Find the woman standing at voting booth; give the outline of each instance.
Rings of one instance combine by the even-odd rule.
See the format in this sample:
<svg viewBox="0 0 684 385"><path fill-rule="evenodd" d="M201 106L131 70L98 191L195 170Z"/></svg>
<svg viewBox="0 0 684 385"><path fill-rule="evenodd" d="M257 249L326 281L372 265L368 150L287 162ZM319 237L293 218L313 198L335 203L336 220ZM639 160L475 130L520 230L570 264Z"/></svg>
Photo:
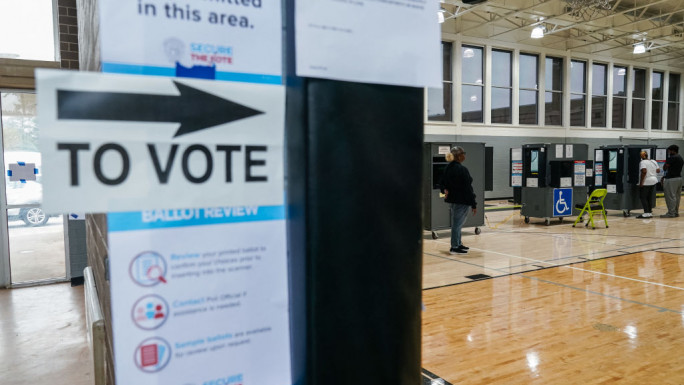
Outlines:
<svg viewBox="0 0 684 385"><path fill-rule="evenodd" d="M653 192L658 180L656 175L660 172L660 170L656 161L648 159L648 153L645 151L641 151L640 155L641 159L639 166L640 172L640 179L639 188L640 198L644 213L636 217L639 218L652 218L652 207L651 205Z"/></svg>
<svg viewBox="0 0 684 385"><path fill-rule="evenodd" d="M472 185L473 180L467 168L461 164L465 160L466 154L462 147L457 146L452 148L445 158L450 162L447 166L440 183L442 193L445 193L445 202L450 203L451 217L451 243L450 254L466 254L469 248L463 245L461 241L461 231L463 226L466 221L469 208L475 216L477 210L477 205Z"/></svg>

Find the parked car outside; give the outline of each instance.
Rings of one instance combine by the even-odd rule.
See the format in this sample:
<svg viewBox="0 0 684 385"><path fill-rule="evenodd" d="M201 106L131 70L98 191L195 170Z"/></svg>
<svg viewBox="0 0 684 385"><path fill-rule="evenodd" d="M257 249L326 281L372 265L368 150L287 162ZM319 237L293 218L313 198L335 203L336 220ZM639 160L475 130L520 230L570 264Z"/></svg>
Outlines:
<svg viewBox="0 0 684 385"><path fill-rule="evenodd" d="M32 163L38 168L39 172L35 181L27 180L26 182L16 181L10 181L6 174L6 182L7 202L8 206L19 205L40 205L42 201L42 189L40 169L41 162L40 153L29 151L9 151L5 153L5 168L9 170L9 165L19 162ZM28 226L41 226L46 224L51 216L46 215L44 211L39 207L22 207L7 209L8 219L10 221L22 220Z"/></svg>

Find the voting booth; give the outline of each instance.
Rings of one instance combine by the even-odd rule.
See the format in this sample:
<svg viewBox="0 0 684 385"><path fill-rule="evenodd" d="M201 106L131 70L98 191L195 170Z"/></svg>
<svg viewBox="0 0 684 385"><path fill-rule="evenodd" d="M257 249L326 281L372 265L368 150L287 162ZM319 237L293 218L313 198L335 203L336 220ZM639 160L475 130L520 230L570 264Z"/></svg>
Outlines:
<svg viewBox="0 0 684 385"><path fill-rule="evenodd" d="M564 217L573 216L573 208L576 203L584 202L587 193L588 179L593 176L592 163L587 163L588 149L587 144L527 144L520 148L512 148L510 155L510 186L521 188L521 213L525 218L525 223L529 223L531 218L543 218L546 225L550 225L551 219L557 218L562 222Z"/></svg>
<svg viewBox="0 0 684 385"><path fill-rule="evenodd" d="M649 159L654 158L660 164L664 164L666 151L657 151L656 145L607 145L594 150L595 176L595 188L606 188L608 193L604 201L604 205L607 210L622 210L624 216L628 217L633 209L642 209L638 187L640 179L640 173L639 164L641 160L640 155L641 150L649 152ZM651 200L655 207L655 188Z"/></svg>
<svg viewBox="0 0 684 385"><path fill-rule="evenodd" d="M433 239L438 239L435 231L449 229L451 228L451 218L449 204L444 201L445 197L440 190L440 182L448 163L446 156L454 146L461 146L466 151L466 158L463 164L469 171L473 180L472 186L475 194L478 210L475 216L469 214L464 227L475 227L475 234L481 234L480 226L484 226L484 216L485 166L485 143L457 143L428 143L424 144L423 163L424 170L423 195L423 222L425 230L431 231Z"/></svg>

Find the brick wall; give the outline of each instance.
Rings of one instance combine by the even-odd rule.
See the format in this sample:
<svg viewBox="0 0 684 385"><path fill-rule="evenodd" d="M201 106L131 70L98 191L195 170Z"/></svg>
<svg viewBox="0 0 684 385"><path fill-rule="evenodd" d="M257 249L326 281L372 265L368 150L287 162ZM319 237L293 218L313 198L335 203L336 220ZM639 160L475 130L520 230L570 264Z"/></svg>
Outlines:
<svg viewBox="0 0 684 385"><path fill-rule="evenodd" d="M79 69L79 53L78 36L77 13L76 0L58 0L59 46L61 62L61 68L66 69Z"/></svg>

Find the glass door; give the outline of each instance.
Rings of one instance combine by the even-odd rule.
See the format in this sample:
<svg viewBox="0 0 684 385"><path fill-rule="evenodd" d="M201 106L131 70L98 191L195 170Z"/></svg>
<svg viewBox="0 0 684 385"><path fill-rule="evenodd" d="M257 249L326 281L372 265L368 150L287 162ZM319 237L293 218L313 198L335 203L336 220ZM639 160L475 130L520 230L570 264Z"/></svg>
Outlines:
<svg viewBox="0 0 684 385"><path fill-rule="evenodd" d="M0 208L0 226L3 230L0 242L3 251L0 263L0 269L5 269L0 274L0 283L4 279L4 286L20 284L40 283L66 279L65 234L62 216L49 216L41 208L43 192L41 181L42 177L42 161L38 146L39 128L37 124L36 95L32 92L0 92L0 111L2 130L2 156L5 181L1 191Z"/></svg>

